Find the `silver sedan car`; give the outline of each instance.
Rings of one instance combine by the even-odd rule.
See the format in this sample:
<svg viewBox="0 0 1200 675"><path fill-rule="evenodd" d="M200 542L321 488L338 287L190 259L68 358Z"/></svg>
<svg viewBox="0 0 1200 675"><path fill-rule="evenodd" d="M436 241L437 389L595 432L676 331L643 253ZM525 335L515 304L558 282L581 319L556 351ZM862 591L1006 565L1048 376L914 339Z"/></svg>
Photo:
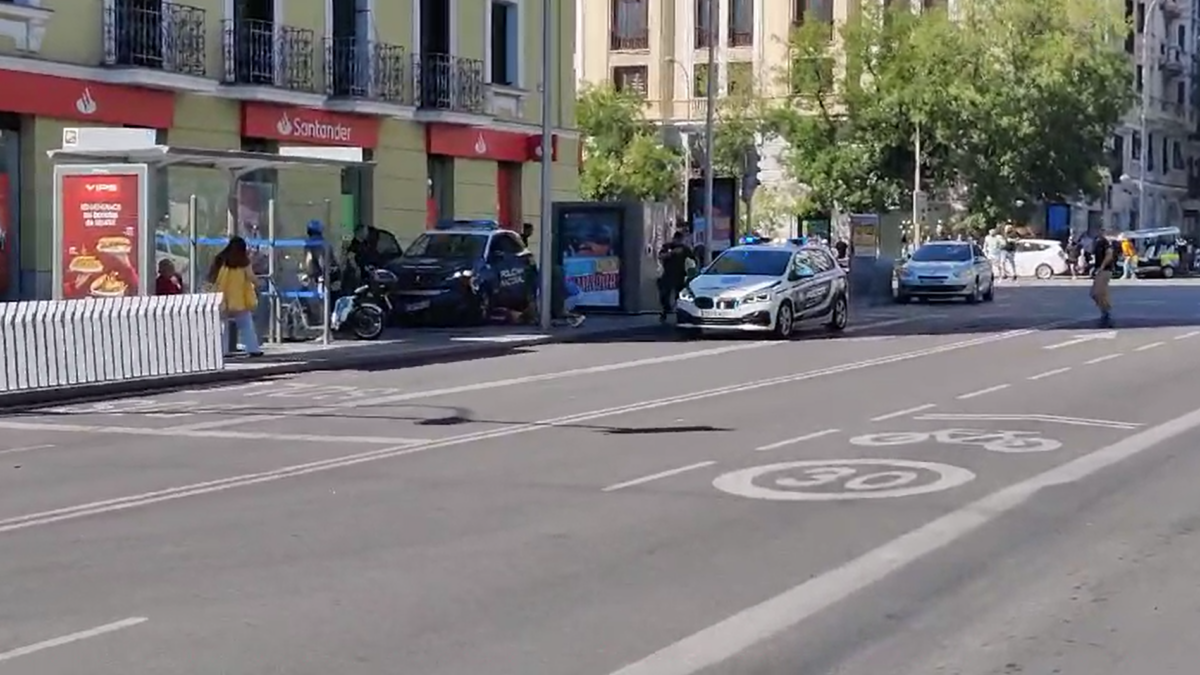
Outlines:
<svg viewBox="0 0 1200 675"><path fill-rule="evenodd" d="M961 298L970 303L991 301L994 296L994 276L990 262L978 246L969 242L951 241L936 241L923 244L905 261L897 267L893 283L893 298L900 303L907 303L913 298L923 299L934 298Z"/></svg>

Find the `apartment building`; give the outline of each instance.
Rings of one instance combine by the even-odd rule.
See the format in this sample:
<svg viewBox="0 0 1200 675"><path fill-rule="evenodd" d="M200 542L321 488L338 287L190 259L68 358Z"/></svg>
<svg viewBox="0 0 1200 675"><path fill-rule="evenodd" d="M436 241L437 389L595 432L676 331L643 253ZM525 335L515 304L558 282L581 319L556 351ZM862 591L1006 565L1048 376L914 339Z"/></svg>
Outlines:
<svg viewBox="0 0 1200 675"><path fill-rule="evenodd" d="M1124 46L1130 57L1139 102L1125 119L1112 140L1111 184L1101 208L1092 210L1092 226L1098 225L1101 213L1106 224L1119 230L1175 226L1200 235L1200 148L1195 139L1199 122L1196 85L1197 29L1200 25L1200 4L1187 0L1126 0L1126 12L1133 26Z"/></svg>
<svg viewBox="0 0 1200 675"><path fill-rule="evenodd" d="M394 231L407 241L438 217L491 218L514 228L539 217L541 70L540 3L515 0L0 0L0 257L11 273L0 282L0 299L47 297L53 253L50 150L62 147L64 129L99 126L153 129L161 144L192 148L327 153L371 161L365 169L256 171L232 181L215 171L165 169L155 182L166 218L176 218L192 193L212 208L200 231L223 229L230 213L238 220L260 218L267 198L276 200L280 232L297 235L309 220L329 212L318 203L334 197L342 226L360 221ZM575 16L570 2L555 17L551 80L555 199L578 198L577 134L574 130L575 77L571 70Z"/></svg>

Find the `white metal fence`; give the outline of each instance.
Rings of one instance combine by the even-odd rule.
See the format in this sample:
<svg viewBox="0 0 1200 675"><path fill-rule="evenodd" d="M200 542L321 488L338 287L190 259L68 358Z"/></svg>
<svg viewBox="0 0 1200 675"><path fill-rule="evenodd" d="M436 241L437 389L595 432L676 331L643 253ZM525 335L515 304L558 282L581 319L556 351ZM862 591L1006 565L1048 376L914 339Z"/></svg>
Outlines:
<svg viewBox="0 0 1200 675"><path fill-rule="evenodd" d="M218 293L186 295L0 303L0 393L216 371L223 369L221 297Z"/></svg>

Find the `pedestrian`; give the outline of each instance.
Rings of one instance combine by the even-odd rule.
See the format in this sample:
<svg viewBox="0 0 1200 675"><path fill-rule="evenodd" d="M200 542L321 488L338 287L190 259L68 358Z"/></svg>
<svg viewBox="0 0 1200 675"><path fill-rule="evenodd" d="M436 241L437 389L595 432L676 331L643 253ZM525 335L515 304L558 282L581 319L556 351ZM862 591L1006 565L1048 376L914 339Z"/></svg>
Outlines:
<svg viewBox="0 0 1200 675"><path fill-rule="evenodd" d="M521 241L527 250L529 247L530 241L534 233L534 226L528 222L524 222L522 228L520 235Z"/></svg>
<svg viewBox="0 0 1200 675"><path fill-rule="evenodd" d="M687 261L693 258L693 251L685 244L683 232L677 231L673 236L671 241L663 245L658 254L658 260L661 267L658 282L658 286L660 305L660 322L665 323L669 314L673 312L675 299L687 283L688 269Z"/></svg>
<svg viewBox="0 0 1200 675"><path fill-rule="evenodd" d="M233 323L247 354L253 356L262 356L254 324L253 313L258 304L256 280L250 266L250 258L246 240L234 235L214 260L208 272L207 280L223 297L222 308L225 318L225 323L223 344L228 345L229 324Z"/></svg>
<svg viewBox="0 0 1200 675"><path fill-rule="evenodd" d="M182 278L177 272L173 261L169 258L163 258L158 262L157 271L157 275L155 283L155 295L176 295L183 294L184 290L184 286Z"/></svg>
<svg viewBox="0 0 1200 675"><path fill-rule="evenodd" d="M1100 312L1100 326L1105 328L1112 327L1111 311L1112 307L1109 285L1115 265L1116 257L1116 250L1109 238L1103 233L1095 238L1092 250L1092 257L1095 262L1090 295Z"/></svg>
<svg viewBox="0 0 1200 675"><path fill-rule="evenodd" d="M1017 248L1017 238L1014 230L1010 228L1005 232L1004 239L1004 245L1002 255L1002 278L1010 275L1012 280L1017 281L1017 273L1015 263L1015 256Z"/></svg>
<svg viewBox="0 0 1200 675"><path fill-rule="evenodd" d="M999 233L999 229L993 228L989 232L984 239L984 252L991 265L994 279L1003 279L1003 272L1002 261L1004 245L1004 239Z"/></svg>
<svg viewBox="0 0 1200 675"><path fill-rule="evenodd" d="M1138 258L1136 249L1132 241L1127 238L1120 239L1120 244L1122 259L1122 279L1132 279L1136 278L1136 270L1138 266Z"/></svg>
<svg viewBox="0 0 1200 675"><path fill-rule="evenodd" d="M587 318L577 310L578 304L583 292L573 278L567 277L562 265L554 265L553 269L554 281L556 287L561 294L562 302L562 319L566 321L569 326L576 328L582 325Z"/></svg>
<svg viewBox="0 0 1200 675"><path fill-rule="evenodd" d="M1069 240L1066 247L1066 259L1068 266L1070 275L1073 280L1078 278L1080 259L1082 252L1081 245L1077 239Z"/></svg>

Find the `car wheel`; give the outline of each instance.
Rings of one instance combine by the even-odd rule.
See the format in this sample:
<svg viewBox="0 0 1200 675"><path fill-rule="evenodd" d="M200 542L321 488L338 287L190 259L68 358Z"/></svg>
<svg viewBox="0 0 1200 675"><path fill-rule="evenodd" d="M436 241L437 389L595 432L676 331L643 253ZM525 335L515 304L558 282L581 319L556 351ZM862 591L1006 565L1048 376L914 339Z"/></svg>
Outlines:
<svg viewBox="0 0 1200 675"><path fill-rule="evenodd" d="M995 288L994 283L994 279L990 280L986 290L983 295L983 300L986 302L992 302L994 299L994 294Z"/></svg>
<svg viewBox="0 0 1200 675"><path fill-rule="evenodd" d="M793 333L794 327L794 315L791 303L785 300L777 310L774 331L774 336L779 339L783 340L790 339Z"/></svg>
<svg viewBox="0 0 1200 675"><path fill-rule="evenodd" d="M839 295L834 302L831 312L830 319L826 325L830 331L839 332L844 331L848 323L848 304L845 295Z"/></svg>
<svg viewBox="0 0 1200 675"><path fill-rule="evenodd" d="M965 297L966 302L970 304L977 304L982 298L982 289L981 284L978 278L976 278L971 289L970 294Z"/></svg>
<svg viewBox="0 0 1200 675"><path fill-rule="evenodd" d="M378 340L382 335L385 328L385 318L382 309L373 304L363 304L354 310L346 322L352 327L351 331L355 337L361 340Z"/></svg>
<svg viewBox="0 0 1200 675"><path fill-rule="evenodd" d="M1164 266L1162 269L1162 275L1164 279L1170 279L1175 277L1175 271L1174 267L1168 266Z"/></svg>
<svg viewBox="0 0 1200 675"><path fill-rule="evenodd" d="M1036 278L1040 280L1046 280L1051 279L1054 275L1053 268L1049 265L1044 263L1037 266L1035 273Z"/></svg>

